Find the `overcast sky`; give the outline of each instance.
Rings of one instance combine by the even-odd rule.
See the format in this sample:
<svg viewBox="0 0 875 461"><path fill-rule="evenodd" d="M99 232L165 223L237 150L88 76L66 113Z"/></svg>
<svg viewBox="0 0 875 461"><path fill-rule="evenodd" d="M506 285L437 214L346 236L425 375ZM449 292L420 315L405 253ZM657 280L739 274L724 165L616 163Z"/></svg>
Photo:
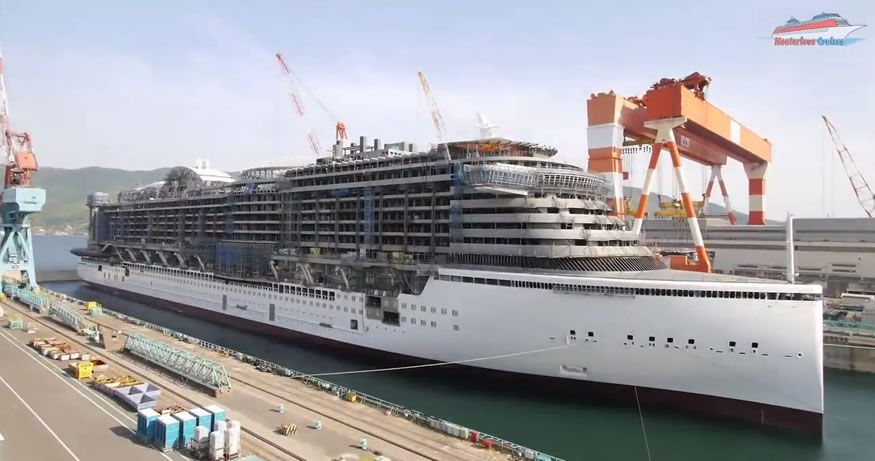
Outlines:
<svg viewBox="0 0 875 461"><path fill-rule="evenodd" d="M214 167L226 170L312 160L305 135L312 126L325 147L333 141L334 120L305 92L308 120L296 116L273 54L280 50L307 86L330 111L345 122L352 138L360 135L425 144L436 140L415 75L421 69L427 76L452 138L475 138L475 112L483 111L509 137L557 146L566 161L586 165L586 100L592 92L614 90L625 95L639 95L662 76L681 77L696 70L713 77L709 100L772 142L774 161L768 180L768 216L862 216L819 117L826 113L836 125L864 173L875 186L875 24L854 34L865 39L845 47L777 47L765 37L791 16L804 20L823 11L824 1L762 1L704 2L462 1L420 2L168 1L133 2L1 0L0 33L13 126L32 133L41 165L72 168L95 165L133 169L151 169L208 159ZM875 23L875 4L865 0L828 2L830 11L841 14L853 24ZM734 206L747 211L747 185L741 165L730 163L725 174ZM685 170L694 195L702 193L702 168L689 164ZM664 194L673 191L669 174L661 181Z"/></svg>

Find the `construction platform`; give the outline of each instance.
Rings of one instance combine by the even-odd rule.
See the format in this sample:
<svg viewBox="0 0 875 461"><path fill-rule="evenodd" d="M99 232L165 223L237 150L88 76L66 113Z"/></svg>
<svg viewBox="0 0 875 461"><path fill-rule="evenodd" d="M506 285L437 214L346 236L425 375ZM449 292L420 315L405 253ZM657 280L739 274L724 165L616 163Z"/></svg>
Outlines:
<svg viewBox="0 0 875 461"><path fill-rule="evenodd" d="M24 343L34 336L55 336L109 363L113 374L128 374L163 388L162 398L184 407L202 406L217 402L208 389L122 351L127 335L140 334L223 364L231 377L234 391L219 395L218 404L227 410L229 417L240 421L243 429L242 452L256 454L266 459L327 460L349 461L374 459L447 461L510 460L512 455L445 434L417 424L397 415L391 415L370 406L350 402L336 395L322 391L290 378L257 370L255 365L243 362L225 354L203 348L147 328L131 324L106 314L87 319L99 325L104 333L104 344L100 347L46 315L33 312L17 301L3 300L7 313L21 317L36 327L36 334L3 328L4 343L14 350L12 343L25 350L33 360L27 358L19 351L20 359L58 368L49 360L30 352ZM84 432L118 438L110 427L84 424L65 410L67 417ZM59 376L58 386L88 387L55 371ZM162 456L159 452L125 440L126 444L153 456ZM289 423L299 428L294 435L284 436L279 429ZM110 412L126 412L117 403L104 402L114 407ZM2 367L0 373L4 377L13 372ZM362 439L367 439L367 450L361 449ZM34 392L28 394L34 399L41 394ZM113 339L112 331L122 333ZM134 422L123 419L133 427ZM317 420L322 427L316 430ZM115 458L122 452L112 453ZM0 422L0 432L5 430Z"/></svg>

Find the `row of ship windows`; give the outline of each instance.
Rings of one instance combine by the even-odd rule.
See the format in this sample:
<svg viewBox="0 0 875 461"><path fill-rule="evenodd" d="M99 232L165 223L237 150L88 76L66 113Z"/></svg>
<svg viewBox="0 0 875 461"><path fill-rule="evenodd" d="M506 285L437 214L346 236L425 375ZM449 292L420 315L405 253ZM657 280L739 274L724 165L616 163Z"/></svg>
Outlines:
<svg viewBox="0 0 875 461"><path fill-rule="evenodd" d="M732 340L728 342L728 351L732 353L738 349L737 341ZM753 354L757 354L760 347L759 343L755 341L750 343L750 349ZM684 348L698 349L697 348L695 339L689 338ZM623 344L626 345L635 345L634 335L628 334ZM655 347L657 338L654 336L648 336L648 347ZM675 343L673 337L667 337L664 346L666 348L670 348ZM588 331L585 340L587 342L591 341L595 342L595 335L593 331ZM577 334L576 330L569 330L569 338L573 341L577 341ZM720 353L725 351L711 347L709 350ZM800 351L796 356L801 358L805 355ZM791 355L785 354L784 358L791 358ZM743 351L738 351L739 354L747 354ZM762 353L763 356L768 356L768 353Z"/></svg>
<svg viewBox="0 0 875 461"><path fill-rule="evenodd" d="M182 281L182 283L212 288L210 281L214 281L211 276L195 272L166 268L151 268L144 270L148 266L137 266L141 273L147 277L171 281ZM320 289L271 284L271 286L260 287L265 291L311 297L317 299L336 300L335 292ZM224 281L224 284L217 280L218 289L235 293L241 293L265 297L264 293L245 290L249 285L231 281ZM125 267L125 275L130 275L129 267ZM266 296L270 298L279 299L279 296ZM98 265L98 271L102 271L102 265ZM208 280L204 283L195 280ZM356 301L354 294L351 300ZM344 299L348 299L348 295L344 295ZM228 285L232 288L222 288Z"/></svg>
<svg viewBox="0 0 875 461"><path fill-rule="evenodd" d="M433 278L445 281L481 284L497 286L530 288L572 293L592 293L610 295L641 296L699 297L706 298L787 300L814 300L818 297L812 294L792 293L732 291L702 290L618 287L583 285L576 285L514 280L510 280L460 276L437 275Z"/></svg>
<svg viewBox="0 0 875 461"><path fill-rule="evenodd" d="M443 308L440 309L442 315L447 315L449 309ZM416 311L418 305L414 304L410 304L410 308L412 311ZM458 317L459 313L458 310L453 309L452 312L452 316ZM430 312L436 314L437 312L437 308L433 306L430 308ZM418 308L420 308L421 312L425 312L429 309L423 305ZM408 306L407 303L402 303L401 306L402 309L407 309Z"/></svg>

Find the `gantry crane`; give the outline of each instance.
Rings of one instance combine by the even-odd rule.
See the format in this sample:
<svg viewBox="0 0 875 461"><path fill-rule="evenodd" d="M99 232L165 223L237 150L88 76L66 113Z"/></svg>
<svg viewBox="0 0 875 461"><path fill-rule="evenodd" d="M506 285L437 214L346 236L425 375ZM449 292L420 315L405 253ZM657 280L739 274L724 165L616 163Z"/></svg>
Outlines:
<svg viewBox="0 0 875 461"><path fill-rule="evenodd" d="M36 285L36 279L30 223L30 215L41 211L45 202L46 190L30 187L31 174L39 168L33 151L31 137L27 132L13 132L11 128L8 103L3 76L3 58L0 52L0 134L0 151L6 160L3 189L0 198L0 214L2 218L3 235L0 241L0 273L16 272L22 285L32 287Z"/></svg>
<svg viewBox="0 0 875 461"><path fill-rule="evenodd" d="M765 225L765 182L771 159L771 144L706 100L706 91L712 79L696 72L681 79L663 79L651 86L642 97L623 97L613 92L593 94L587 102L588 124L587 138L590 171L611 175L614 188L613 196L616 213L621 216L625 214L622 186L623 169L621 154L626 143L653 143L653 148L632 228L635 233L640 232L652 181L660 153L664 148L670 154L676 179L681 193L681 203L690 228L698 259L696 263L673 261L671 267L708 272L711 266L701 235L694 205L689 193L681 167L681 159L685 158L720 169L730 159L742 162L749 181L749 224Z"/></svg>
<svg viewBox="0 0 875 461"><path fill-rule="evenodd" d="M831 137L846 174L851 184L854 193L859 203L868 217L875 217L875 196L867 181L858 168L850 152L840 138L835 128L826 116L821 116Z"/></svg>
<svg viewBox="0 0 875 461"><path fill-rule="evenodd" d="M297 113L306 124L307 119L305 107L301 95L300 90L303 86L297 76L286 63L281 54L276 52L276 57L280 65L283 72L287 77L290 87L291 97ZM332 114L330 110L310 91L311 96L326 113L335 120L337 120L335 129L336 139L338 141L347 139L347 133L345 124ZM317 157L323 153L317 136L308 124L306 127L308 131L307 138L311 149Z"/></svg>

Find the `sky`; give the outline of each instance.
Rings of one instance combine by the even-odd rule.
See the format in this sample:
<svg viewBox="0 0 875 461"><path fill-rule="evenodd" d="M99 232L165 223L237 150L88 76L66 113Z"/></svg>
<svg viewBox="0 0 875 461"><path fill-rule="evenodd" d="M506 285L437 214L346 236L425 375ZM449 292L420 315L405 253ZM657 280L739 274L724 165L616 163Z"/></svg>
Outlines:
<svg viewBox="0 0 875 461"><path fill-rule="evenodd" d="M404 140L424 145L437 140L415 72L425 73L452 139L476 138L476 112L483 112L507 137L556 146L565 162L586 166L586 99L593 93L613 90L622 95L639 95L661 77L682 77L696 70L712 78L708 100L773 143L773 164L767 180L767 217L782 219L789 211L798 216L863 216L821 120L822 113L831 118L864 175L875 183L875 1L837 1L631 2L446 0L439 2L337 0L330 2L153 0L149 2L4 0L0 2L0 42L13 129L31 132L40 165L69 168L92 166L141 169L191 164L203 157L214 167L232 172L254 166L307 163L314 160L305 136L312 128L325 148L333 141L336 118L345 122L351 139L363 135L389 142ZM778 47L765 37L791 16L804 20L826 9L843 15L852 24L873 24L854 33L862 40L844 47ZM307 118L295 114L287 84L273 55L280 51L301 79ZM724 173L734 208L747 211L747 182L741 164L729 162ZM688 162L684 169L693 196L700 195L706 178L703 168ZM668 195L675 187L666 167L655 188ZM644 158L631 165L633 185L641 186Z"/></svg>

